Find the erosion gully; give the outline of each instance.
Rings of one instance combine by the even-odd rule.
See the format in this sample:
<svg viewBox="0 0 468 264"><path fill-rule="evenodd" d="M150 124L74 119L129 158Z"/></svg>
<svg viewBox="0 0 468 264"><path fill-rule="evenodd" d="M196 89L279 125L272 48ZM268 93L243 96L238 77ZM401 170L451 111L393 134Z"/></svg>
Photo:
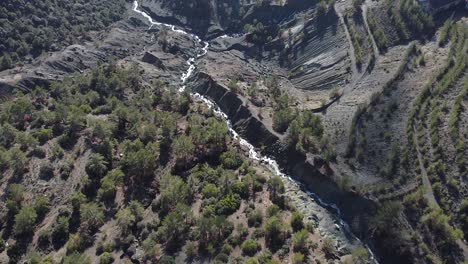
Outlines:
<svg viewBox="0 0 468 264"><path fill-rule="evenodd" d="M302 183L283 173L277 162L272 158L262 155L253 145L243 138L234 130L231 122L226 114L212 101L200 94L191 92L191 95L194 100L201 101L205 103L209 108L213 110L216 116L224 120L227 124L230 132L234 139L238 140L241 145L249 150L248 155L250 159L260 162L268 166L271 171L277 175L299 187L309 196L315 200L319 205L325 208L338 217L342 229L351 236L365 245L369 253L371 261L376 264L379 264L372 250L357 237L352 232L350 226L342 219L340 209L334 204L325 202L316 194L308 190ZM188 59L186 63L190 67L180 76L181 84L179 91L180 92L186 91L186 82L196 69L196 61L207 54L209 47L209 41L205 41L196 35L185 31L173 25L168 24L155 21L151 16L139 8L138 0L133 2L133 11L141 15L148 20L151 25L149 28L150 29L154 26L164 26L177 33L189 36L197 43L199 43L203 46L196 56ZM231 36L225 35L218 38L228 38ZM233 37L237 37L240 35L235 35Z"/></svg>

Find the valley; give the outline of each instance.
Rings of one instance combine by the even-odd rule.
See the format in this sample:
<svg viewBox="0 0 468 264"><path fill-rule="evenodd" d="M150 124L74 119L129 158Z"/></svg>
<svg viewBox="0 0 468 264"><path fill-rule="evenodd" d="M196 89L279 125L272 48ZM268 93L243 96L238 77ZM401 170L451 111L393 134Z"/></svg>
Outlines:
<svg viewBox="0 0 468 264"><path fill-rule="evenodd" d="M145 0L121 3L125 11L104 29L90 31L85 39L72 40L62 48L41 53L28 63L22 59L0 72L1 124L0 156L2 208L0 262L21 263L359 263L464 263L468 257L466 241L468 214L466 160L466 90L467 19L461 3L431 16L415 0L388 1L261 1L175 1ZM29 221L21 230L20 221Z"/></svg>

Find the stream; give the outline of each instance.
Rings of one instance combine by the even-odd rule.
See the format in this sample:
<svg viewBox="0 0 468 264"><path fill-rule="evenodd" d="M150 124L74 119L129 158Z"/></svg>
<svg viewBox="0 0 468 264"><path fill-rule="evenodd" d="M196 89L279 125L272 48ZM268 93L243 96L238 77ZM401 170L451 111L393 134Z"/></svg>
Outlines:
<svg viewBox="0 0 468 264"><path fill-rule="evenodd" d="M324 201L316 194L307 190L305 185L282 172L277 162L273 159L263 155L255 149L255 147L242 137L234 130L231 122L226 114L212 101L200 94L191 92L191 95L194 100L201 101L205 103L208 107L214 111L215 115L223 119L227 124L230 132L234 139L239 141L240 145L248 149L248 154L249 158L267 165L275 174L285 179L302 190L318 204L322 207L327 209L339 218L339 223L341 227L345 232L364 245L368 250L371 262L377 264L378 263L371 249L357 237L352 232L350 227L343 219L340 209L334 204L328 203ZM164 26L177 33L190 36L196 43L200 43L203 47L196 56L188 59L186 63L189 67L186 72L181 75L181 87L179 88L179 92L185 91L187 79L192 75L196 68L196 61L207 54L209 47L209 42L201 40L201 38L195 34L189 33L172 25L158 22L153 20L152 17L145 12L139 9L139 4L137 0L135 0L133 4L133 10L147 19L151 25L149 28L150 29L154 26ZM228 38L233 36L224 35L218 38ZM235 37L239 36L237 33Z"/></svg>

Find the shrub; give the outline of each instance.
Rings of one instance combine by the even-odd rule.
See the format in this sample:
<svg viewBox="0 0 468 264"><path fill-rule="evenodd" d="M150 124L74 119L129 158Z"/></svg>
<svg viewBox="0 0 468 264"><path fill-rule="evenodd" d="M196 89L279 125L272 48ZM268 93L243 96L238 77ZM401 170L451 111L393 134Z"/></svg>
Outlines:
<svg viewBox="0 0 468 264"><path fill-rule="evenodd" d="M39 173L40 178L47 180L53 178L54 174L54 169L51 163L46 161L41 167Z"/></svg>
<svg viewBox="0 0 468 264"><path fill-rule="evenodd" d="M251 239L247 239L242 245L242 250L243 254L250 256L252 256L257 252L259 248L259 244L255 241Z"/></svg>
<svg viewBox="0 0 468 264"><path fill-rule="evenodd" d="M91 264L91 261L88 256L78 253L75 252L68 256L65 256L62 260L62 264L78 264L76 263L85 264Z"/></svg>
<svg viewBox="0 0 468 264"><path fill-rule="evenodd" d="M353 263L358 264L364 264L368 262L369 256L368 252L366 248L362 246L360 246L358 247L352 251L352 257Z"/></svg>
<svg viewBox="0 0 468 264"><path fill-rule="evenodd" d="M99 258L99 263L102 264L109 264L113 263L114 259L110 253L109 252L105 252L101 254Z"/></svg>
<svg viewBox="0 0 468 264"><path fill-rule="evenodd" d="M307 231L313 234L315 231L315 227L314 223L310 222L308 222L305 227Z"/></svg>
<svg viewBox="0 0 468 264"><path fill-rule="evenodd" d="M270 206L267 209L267 216L270 217L277 216L281 211L281 209L276 205L274 204Z"/></svg>
<svg viewBox="0 0 468 264"><path fill-rule="evenodd" d="M305 263L304 261L305 259L304 255L301 253L295 253L293 256L293 258L292 263L295 264L300 264Z"/></svg>
<svg viewBox="0 0 468 264"><path fill-rule="evenodd" d="M249 258L248 258L245 263L248 264L259 264L259 262L257 258L253 257Z"/></svg>
<svg viewBox="0 0 468 264"><path fill-rule="evenodd" d="M336 248L332 239L326 238L323 243L322 248L322 250L325 254L327 258L331 258L336 255Z"/></svg>

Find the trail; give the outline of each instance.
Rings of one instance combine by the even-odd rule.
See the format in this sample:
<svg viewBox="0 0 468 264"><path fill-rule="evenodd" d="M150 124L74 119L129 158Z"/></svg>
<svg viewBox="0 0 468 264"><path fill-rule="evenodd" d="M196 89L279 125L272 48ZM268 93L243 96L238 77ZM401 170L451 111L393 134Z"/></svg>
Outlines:
<svg viewBox="0 0 468 264"><path fill-rule="evenodd" d="M376 61L379 56L380 54L380 52L376 43L373 35L368 24L367 15L368 10L370 3L371 5L371 0L366 0L363 4L361 8L362 8L362 12L363 20L366 30L368 33L373 49Z"/></svg>
<svg viewBox="0 0 468 264"><path fill-rule="evenodd" d="M424 163L423 157L420 151L418 140L416 127L413 126L415 147L416 148L417 156L419 162L419 166L421 170L422 180L423 185L424 189L424 196L428 201L431 205L435 207L435 209L441 209L441 208L435 197L431 182L430 182ZM461 239L457 239L456 243L462 251L465 259L468 259L468 247L466 243Z"/></svg>
<svg viewBox="0 0 468 264"><path fill-rule="evenodd" d="M267 165L275 174L290 182L304 190L307 195L312 198L321 206L327 209L336 215L339 219L341 228L349 235L364 245L365 245L369 253L370 258L373 263L378 264L378 263L371 249L352 233L351 229L347 223L343 219L340 209L334 204L328 203L324 201L316 194L308 190L302 183L295 180L281 171L280 167L274 159L263 155L250 143L239 135L233 128L232 124L227 115L212 101L198 93L191 93L191 95L195 100L204 102L206 105L214 111L215 115L223 119L227 124L230 132L234 139L238 140L240 144L249 150L248 152L249 158ZM135 0L133 6L133 10L146 18L151 24L150 28L155 25L158 26L165 26L178 33L190 36L198 43L204 45L200 52L194 57L188 59L187 63L189 66L188 70L182 74L180 91L184 91L186 88L186 80L192 75L196 68L196 61L207 54L209 47L209 42L203 41L196 35L187 32L172 25L156 22L146 13L138 9L139 5L138 1ZM225 35L223 38L230 37Z"/></svg>

